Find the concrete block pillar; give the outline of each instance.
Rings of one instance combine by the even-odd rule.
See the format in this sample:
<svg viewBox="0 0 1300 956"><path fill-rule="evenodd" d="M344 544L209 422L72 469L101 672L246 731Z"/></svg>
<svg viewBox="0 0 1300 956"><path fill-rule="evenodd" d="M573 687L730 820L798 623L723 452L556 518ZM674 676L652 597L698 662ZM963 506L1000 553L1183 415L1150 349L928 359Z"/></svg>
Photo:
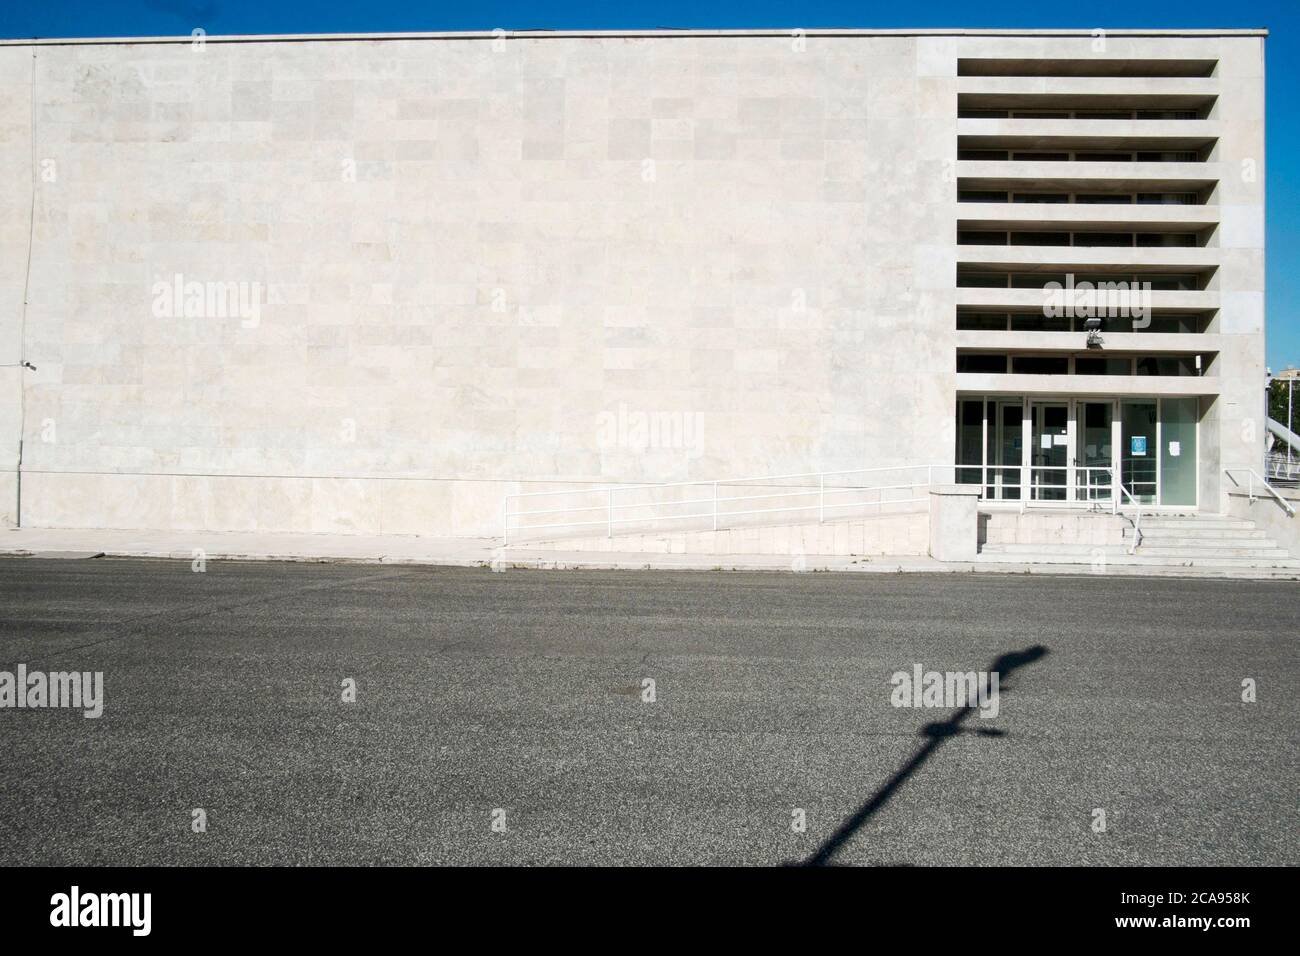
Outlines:
<svg viewBox="0 0 1300 956"><path fill-rule="evenodd" d="M945 561L974 561L978 547L978 500L980 489L975 485L946 485L932 487L930 491L929 554L935 559Z"/></svg>

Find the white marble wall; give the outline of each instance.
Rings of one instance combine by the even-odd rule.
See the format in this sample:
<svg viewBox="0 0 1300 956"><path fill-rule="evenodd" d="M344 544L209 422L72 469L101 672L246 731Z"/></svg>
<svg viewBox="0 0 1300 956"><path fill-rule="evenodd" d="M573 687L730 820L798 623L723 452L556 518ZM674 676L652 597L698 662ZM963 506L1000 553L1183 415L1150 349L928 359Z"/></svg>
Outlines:
<svg viewBox="0 0 1300 956"><path fill-rule="evenodd" d="M0 50L0 528L13 526L17 517L17 466L22 414L21 388L25 372L16 366L21 361L22 315L32 209L31 90L33 59L30 49L14 47Z"/></svg>
<svg viewBox="0 0 1300 956"><path fill-rule="evenodd" d="M278 42L0 46L0 365L16 361L34 157L36 202L24 354L38 370L0 369L0 521L12 523L20 388L25 389L22 521L29 525L452 534L499 533L503 493L547 482L651 482L952 460L956 56L1048 49L1044 38L742 37L676 36ZM1262 360L1262 242L1251 225L1263 189L1241 191L1230 280L1240 293L1226 322L1250 343L1224 367L1246 375ZM261 301L257 315L173 314L156 307L154 283L237 283ZM1220 50L1241 104L1254 109L1253 40L1116 40L1119 56L1148 44ZM1262 150L1262 121L1249 109L1224 119L1245 151ZM1049 41L1054 56L1086 43L1079 38ZM673 427L640 430L652 417Z"/></svg>

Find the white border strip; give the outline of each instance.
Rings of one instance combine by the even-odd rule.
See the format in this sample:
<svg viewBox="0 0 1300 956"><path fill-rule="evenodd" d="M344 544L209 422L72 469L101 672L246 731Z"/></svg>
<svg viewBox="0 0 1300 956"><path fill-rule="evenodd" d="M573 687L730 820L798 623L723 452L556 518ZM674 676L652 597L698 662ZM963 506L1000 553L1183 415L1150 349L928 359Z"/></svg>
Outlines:
<svg viewBox="0 0 1300 956"><path fill-rule="evenodd" d="M921 29L808 29L792 27L755 30L656 29L652 30L505 30L505 35L512 39L620 38L689 38L788 37L796 32L808 37L1092 37L1095 31L1080 29L969 29L951 28ZM220 43L369 41L398 40L490 40L500 37L495 31L467 31L459 32L364 33L204 36L205 42ZM192 35L179 36L0 39L0 46L163 44L191 43ZM1209 37L1267 37L1267 28L1249 29L1106 29L1105 34L1112 37L1204 38Z"/></svg>

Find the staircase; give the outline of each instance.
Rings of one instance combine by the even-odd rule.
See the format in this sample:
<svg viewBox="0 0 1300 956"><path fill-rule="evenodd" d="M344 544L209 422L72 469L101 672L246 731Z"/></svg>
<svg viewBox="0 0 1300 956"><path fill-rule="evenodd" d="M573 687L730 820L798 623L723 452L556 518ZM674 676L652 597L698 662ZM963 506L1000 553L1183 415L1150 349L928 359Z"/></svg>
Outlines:
<svg viewBox="0 0 1300 956"><path fill-rule="evenodd" d="M1004 563L1086 565L1102 574L1109 568L1192 569L1199 573L1221 573L1225 576L1300 579L1300 561L1274 542L1250 520L1223 515L1199 514L1147 514L1142 517L1140 542L1130 554L1135 535L1131 524L1122 528L1123 543L1087 544L1054 540L1048 535L1037 535L1034 540L982 544L978 560L982 563Z"/></svg>

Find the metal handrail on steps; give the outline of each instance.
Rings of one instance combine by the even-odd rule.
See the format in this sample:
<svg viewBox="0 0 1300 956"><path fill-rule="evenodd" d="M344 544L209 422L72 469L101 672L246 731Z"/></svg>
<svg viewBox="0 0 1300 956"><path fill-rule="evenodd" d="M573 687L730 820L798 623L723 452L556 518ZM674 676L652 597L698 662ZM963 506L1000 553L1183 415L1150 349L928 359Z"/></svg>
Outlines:
<svg viewBox="0 0 1300 956"><path fill-rule="evenodd" d="M1290 517L1294 517L1296 513L1295 508L1269 484L1267 480L1260 476L1251 468L1244 466L1233 466L1224 468L1225 473L1239 488L1241 483L1233 475L1233 471L1246 473L1248 477L1247 490L1249 501L1253 504L1258 498L1254 491L1255 482L1257 482L1277 501Z"/></svg>
<svg viewBox="0 0 1300 956"><path fill-rule="evenodd" d="M1134 532L1133 541L1128 550L1128 554L1134 554L1141 543L1142 538L1141 523L1142 511L1141 504L1120 481L1116 483L1122 495L1132 503L1134 511ZM1119 496L1114 499L1115 505L1115 510L1118 511Z"/></svg>

